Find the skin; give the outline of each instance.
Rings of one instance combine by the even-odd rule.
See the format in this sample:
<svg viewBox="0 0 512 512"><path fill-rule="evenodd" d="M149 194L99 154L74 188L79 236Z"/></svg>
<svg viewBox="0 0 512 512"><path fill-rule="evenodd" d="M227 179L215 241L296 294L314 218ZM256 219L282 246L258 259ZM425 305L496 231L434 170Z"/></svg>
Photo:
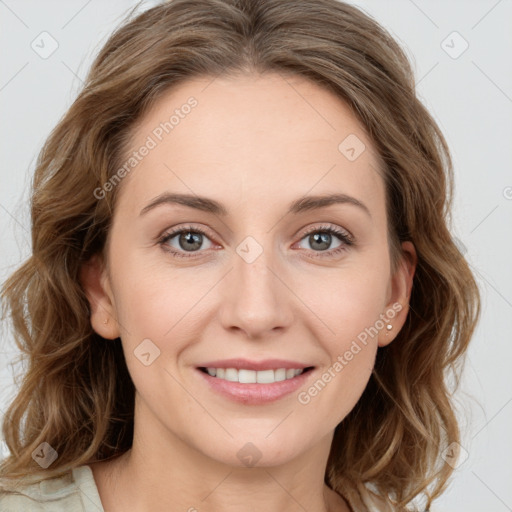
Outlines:
<svg viewBox="0 0 512 512"><path fill-rule="evenodd" d="M324 484L324 475L334 430L355 405L368 382L378 348L391 342L405 322L416 261L415 249L409 241L402 245L403 258L396 273L392 275L387 234L384 181L379 170L380 162L362 125L337 96L301 78L272 74L196 79L165 93L133 130L133 148L139 148L156 127L193 95L199 103L122 181L109 239L106 266L96 257L83 267L81 278L91 304L93 329L107 340L121 337L127 365L136 389L134 447L117 459L91 464L105 511L253 511L349 511L346 502ZM298 402L296 392L267 405L247 405L233 402L210 390L194 367L207 360L240 357L256 360L278 358L297 360L316 366L301 390L307 390L351 345L355 338L398 302L403 307L391 321L392 331L381 330L306 406ZM226 217L170 203L140 215L141 210L162 192L186 193L216 199L229 211ZM337 204L296 214L286 214L289 203L304 196L335 193L345 193L365 203L371 215L351 204ZM166 244L191 258L178 258L166 251L156 240L172 228L187 228L189 223L208 231L195 253L179 242L179 234ZM305 229L327 225L347 230L357 241L338 255L324 255L345 243L333 235L327 249L318 248ZM357 159L351 162L337 147L350 134L355 134L367 147ZM160 349L160 356L146 367L133 353L143 339L149 339ZM249 264L235 250L248 235L254 238L264 251ZM236 453L250 441L262 455L254 467L245 466Z"/></svg>

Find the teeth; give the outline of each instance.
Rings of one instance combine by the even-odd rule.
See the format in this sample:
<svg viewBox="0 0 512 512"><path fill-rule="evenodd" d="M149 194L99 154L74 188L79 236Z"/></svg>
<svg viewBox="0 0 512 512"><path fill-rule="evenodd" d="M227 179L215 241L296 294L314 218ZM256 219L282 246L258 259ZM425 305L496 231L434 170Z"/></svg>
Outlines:
<svg viewBox="0 0 512 512"><path fill-rule="evenodd" d="M237 382L246 384L251 383L258 383L267 384L290 379L303 373L303 369L289 369L281 368L274 370L269 370L257 371L245 369L225 368L214 368L208 367L207 371L210 376L219 378L233 382Z"/></svg>
<svg viewBox="0 0 512 512"><path fill-rule="evenodd" d="M286 369L282 368L283 369L278 369L274 371L275 379L275 381L282 381L286 379Z"/></svg>
<svg viewBox="0 0 512 512"><path fill-rule="evenodd" d="M240 369L237 373L238 373L238 378L237 380L241 383L256 383L257 381L257 372L253 370Z"/></svg>
<svg viewBox="0 0 512 512"><path fill-rule="evenodd" d="M256 373L256 377L257 383L261 383L266 384L275 382L275 379L274 370L269 369L271 370L257 371Z"/></svg>
<svg viewBox="0 0 512 512"><path fill-rule="evenodd" d="M230 381L234 382L238 381L238 371L235 369L231 368L227 368L226 370L225 368L225 374L224 379Z"/></svg>

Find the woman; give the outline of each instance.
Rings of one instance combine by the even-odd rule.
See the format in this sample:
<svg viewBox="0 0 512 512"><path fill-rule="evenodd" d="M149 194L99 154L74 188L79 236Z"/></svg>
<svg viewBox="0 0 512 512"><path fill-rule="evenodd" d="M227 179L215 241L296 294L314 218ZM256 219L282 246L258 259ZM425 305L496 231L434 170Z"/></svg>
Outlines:
<svg viewBox="0 0 512 512"><path fill-rule="evenodd" d="M3 433L12 455L0 467L2 487L0 506L7 509L80 510L289 510L342 511L426 509L443 491L453 469L443 456L448 446L457 446L459 432L446 379L464 355L479 316L479 293L469 267L451 238L447 224L453 180L449 150L438 126L415 95L413 76L405 54L385 30L355 7L333 0L175 0L153 8L124 23L111 37L96 59L79 96L48 139L38 159L32 196L33 255L4 283L4 305L12 317L17 343L30 361L19 392L5 414Z"/></svg>

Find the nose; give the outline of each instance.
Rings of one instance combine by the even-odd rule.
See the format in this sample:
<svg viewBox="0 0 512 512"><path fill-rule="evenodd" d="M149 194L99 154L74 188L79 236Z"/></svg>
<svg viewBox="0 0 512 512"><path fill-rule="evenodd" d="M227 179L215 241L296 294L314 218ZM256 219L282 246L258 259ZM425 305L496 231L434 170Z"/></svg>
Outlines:
<svg viewBox="0 0 512 512"><path fill-rule="evenodd" d="M293 324L293 293L286 284L286 278L284 270L270 248L265 248L254 260L245 256L242 246L240 252L234 252L232 261L233 267L224 280L223 284L221 310L220 316L223 327L228 330L243 332L246 337L252 339L262 339L283 332ZM254 245L244 246L251 251L255 251Z"/></svg>

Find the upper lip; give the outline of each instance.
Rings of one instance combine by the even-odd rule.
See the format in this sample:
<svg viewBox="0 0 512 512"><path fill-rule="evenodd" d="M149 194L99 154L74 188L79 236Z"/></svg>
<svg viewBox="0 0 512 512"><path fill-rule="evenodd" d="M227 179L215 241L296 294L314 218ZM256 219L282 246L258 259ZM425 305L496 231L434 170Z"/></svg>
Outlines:
<svg viewBox="0 0 512 512"><path fill-rule="evenodd" d="M289 369L303 369L313 366L295 361L279 359L267 359L259 361L256 361L240 358L229 359L210 361L198 365L198 368L226 368L245 369L259 371L282 368Z"/></svg>

